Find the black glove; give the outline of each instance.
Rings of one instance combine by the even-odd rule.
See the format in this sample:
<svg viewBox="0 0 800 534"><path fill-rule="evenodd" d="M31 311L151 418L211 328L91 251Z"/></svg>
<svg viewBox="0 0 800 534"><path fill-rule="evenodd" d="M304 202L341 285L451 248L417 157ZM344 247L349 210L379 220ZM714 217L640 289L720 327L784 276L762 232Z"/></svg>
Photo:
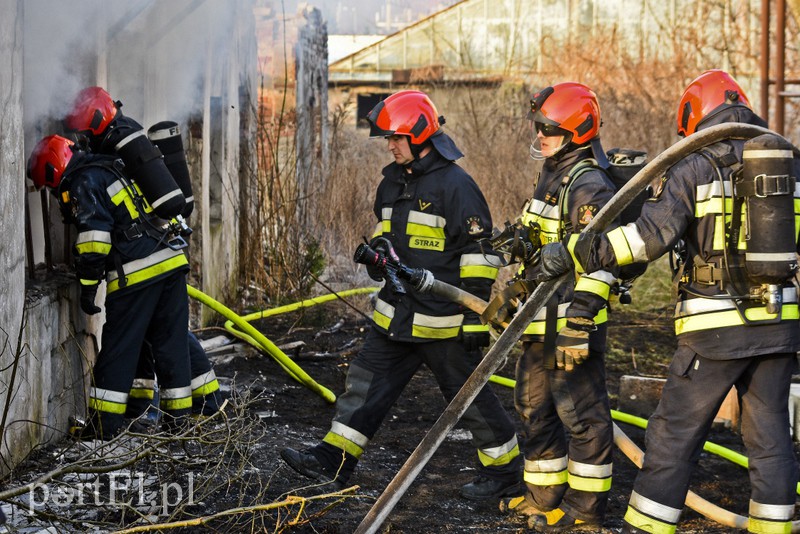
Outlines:
<svg viewBox="0 0 800 534"><path fill-rule="evenodd" d="M589 262L592 252L596 251L600 237L600 233L583 231L579 234L574 242L572 250L578 263L585 268ZM567 242L572 242L574 238L570 236Z"/></svg>
<svg viewBox="0 0 800 534"><path fill-rule="evenodd" d="M370 240L369 246L374 250L384 256L388 255L391 248L390 242L386 238L380 237ZM375 281L380 282L384 280L384 271L380 268L369 265L368 264L366 267L368 275Z"/></svg>
<svg viewBox="0 0 800 534"><path fill-rule="evenodd" d="M80 306L85 313L89 315L93 315L100 312L101 308L95 305L95 299L99 283L94 285L81 285Z"/></svg>
<svg viewBox="0 0 800 534"><path fill-rule="evenodd" d="M546 243L541 249L540 254L540 273L538 277L540 281L550 280L570 271L574 269L574 263L570 254L564 246L560 242Z"/></svg>
<svg viewBox="0 0 800 534"><path fill-rule="evenodd" d="M490 342L490 336L488 326L482 325L479 317L477 313L470 311L466 313L462 326L462 334L461 341L467 351L473 351L483 347L489 346Z"/></svg>
<svg viewBox="0 0 800 534"><path fill-rule="evenodd" d="M565 327L560 330L556 340L556 369L563 369L568 372L572 371L575 365L579 365L585 361L589 356L589 333L597 329L593 319L580 317L567 319Z"/></svg>
<svg viewBox="0 0 800 534"><path fill-rule="evenodd" d="M371 279L377 282L380 282L384 280L383 274L382 270L376 267L367 264L366 268L367 272Z"/></svg>
<svg viewBox="0 0 800 534"><path fill-rule="evenodd" d="M463 330L462 326L462 343L467 351L473 351L483 347L489 346L490 342L490 335L488 330L477 330L473 331L469 330Z"/></svg>

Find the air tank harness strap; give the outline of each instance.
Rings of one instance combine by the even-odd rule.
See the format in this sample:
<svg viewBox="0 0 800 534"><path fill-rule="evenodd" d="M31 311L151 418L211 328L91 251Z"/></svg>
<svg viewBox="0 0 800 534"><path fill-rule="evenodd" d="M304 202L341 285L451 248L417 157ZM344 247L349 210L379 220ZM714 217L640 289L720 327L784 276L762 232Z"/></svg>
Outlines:
<svg viewBox="0 0 800 534"><path fill-rule="evenodd" d="M795 191L796 177L787 175L772 175L760 174L752 181L746 181L742 180L735 183L735 197L756 196L762 197L766 196L791 194Z"/></svg>
<svg viewBox="0 0 800 534"><path fill-rule="evenodd" d="M696 283L706 285L715 285L721 282L729 282L730 280L724 269L719 267L714 263L699 263L703 261L698 255L694 260L692 267L691 280Z"/></svg>
<svg viewBox="0 0 800 534"><path fill-rule="evenodd" d="M123 238L128 241L133 241L143 237L146 235L156 240L163 241L170 233L167 229L157 226L156 219L146 222L139 218L134 221L129 227L119 230L115 230L115 234L119 239Z"/></svg>
<svg viewBox="0 0 800 534"><path fill-rule="evenodd" d="M559 206L559 211L561 215L559 223L560 228L559 239L561 239L573 232L572 222L569 215L568 196L569 189L578 177L590 170L594 168L600 168L598 162L592 158L587 158L576 163L564 177L559 188L558 202Z"/></svg>
<svg viewBox="0 0 800 534"><path fill-rule="evenodd" d="M544 364L544 369L552 370L556 368L556 342L558 334L558 296L555 294L550 297L545 306L545 331L543 344Z"/></svg>
<svg viewBox="0 0 800 534"><path fill-rule="evenodd" d="M119 284L119 288L121 289L126 287L128 282L127 278L124 272L122 259L120 253L113 252L113 258L115 266L118 276Z"/></svg>

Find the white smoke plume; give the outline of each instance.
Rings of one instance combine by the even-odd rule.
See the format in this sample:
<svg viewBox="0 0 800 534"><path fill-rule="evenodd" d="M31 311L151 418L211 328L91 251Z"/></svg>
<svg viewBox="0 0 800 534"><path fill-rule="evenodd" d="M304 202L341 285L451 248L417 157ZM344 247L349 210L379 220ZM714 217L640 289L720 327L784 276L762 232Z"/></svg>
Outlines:
<svg viewBox="0 0 800 534"><path fill-rule="evenodd" d="M231 61L239 52L234 30L243 23L237 17L252 17L251 0L27 0L23 3L25 132L37 130L44 134L57 132L40 130L54 128L68 111L79 89L92 85L103 85L115 100L122 100L124 113L146 126L160 120L174 120L181 123L202 110L204 85L207 73L211 71L211 92L225 90L218 74L227 72Z"/></svg>

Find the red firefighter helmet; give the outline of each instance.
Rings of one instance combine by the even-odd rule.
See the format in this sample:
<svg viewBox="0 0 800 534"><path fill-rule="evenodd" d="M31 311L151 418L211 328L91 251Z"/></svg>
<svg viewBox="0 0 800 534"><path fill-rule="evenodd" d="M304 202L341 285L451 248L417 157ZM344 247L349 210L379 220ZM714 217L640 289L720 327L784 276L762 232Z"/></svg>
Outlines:
<svg viewBox="0 0 800 534"><path fill-rule="evenodd" d="M539 127L548 130L547 126L558 128L569 134L569 141L579 145L587 142L598 135L600 124L600 110L596 95L588 86L576 82L564 82L545 88L533 95L528 119L532 121L534 126L538 123Z"/></svg>
<svg viewBox="0 0 800 534"><path fill-rule="evenodd" d="M40 140L34 148L28 160L27 174L38 190L45 186L52 188L57 188L68 165L73 155L72 148L75 144L70 140L58 135L50 135Z"/></svg>
<svg viewBox="0 0 800 534"><path fill-rule="evenodd" d="M404 90L391 95L376 105L368 114L367 119L370 124L370 137L384 137L392 135L404 135L409 136L411 145L419 145L423 143L439 130L440 122L443 122L430 98L424 92L413 90Z"/></svg>
<svg viewBox="0 0 800 534"><path fill-rule="evenodd" d="M86 88L79 92L74 101L71 111L65 120L65 125L68 129L78 132L86 132L96 135L102 134L117 114L117 105L106 90L96 86Z"/></svg>
<svg viewBox="0 0 800 534"><path fill-rule="evenodd" d="M698 125L702 120L720 110L731 106L742 105L752 109L749 99L734 78L724 70L712 69L701 74L688 85L682 96L678 107L677 120L678 134L685 137L695 132Z"/></svg>

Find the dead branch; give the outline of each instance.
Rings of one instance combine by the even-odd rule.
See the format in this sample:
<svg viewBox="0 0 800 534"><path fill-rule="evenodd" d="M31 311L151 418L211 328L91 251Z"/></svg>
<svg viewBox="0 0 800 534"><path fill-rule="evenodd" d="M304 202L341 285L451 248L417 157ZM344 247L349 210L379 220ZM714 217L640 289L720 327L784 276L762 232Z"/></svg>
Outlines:
<svg viewBox="0 0 800 534"><path fill-rule="evenodd" d="M229 516L244 515L262 511L267 511L282 508L300 507L294 519L287 524L291 526L301 524L305 521L300 518L308 502L334 499L343 503L343 497L353 497L359 486L353 486L337 492L328 493L316 496L305 497L290 495L281 501L266 504L235 508L226 510L210 515L187 520L138 526L117 531L118 534L128 534L138 532L149 532L193 526L204 525L214 520Z"/></svg>

